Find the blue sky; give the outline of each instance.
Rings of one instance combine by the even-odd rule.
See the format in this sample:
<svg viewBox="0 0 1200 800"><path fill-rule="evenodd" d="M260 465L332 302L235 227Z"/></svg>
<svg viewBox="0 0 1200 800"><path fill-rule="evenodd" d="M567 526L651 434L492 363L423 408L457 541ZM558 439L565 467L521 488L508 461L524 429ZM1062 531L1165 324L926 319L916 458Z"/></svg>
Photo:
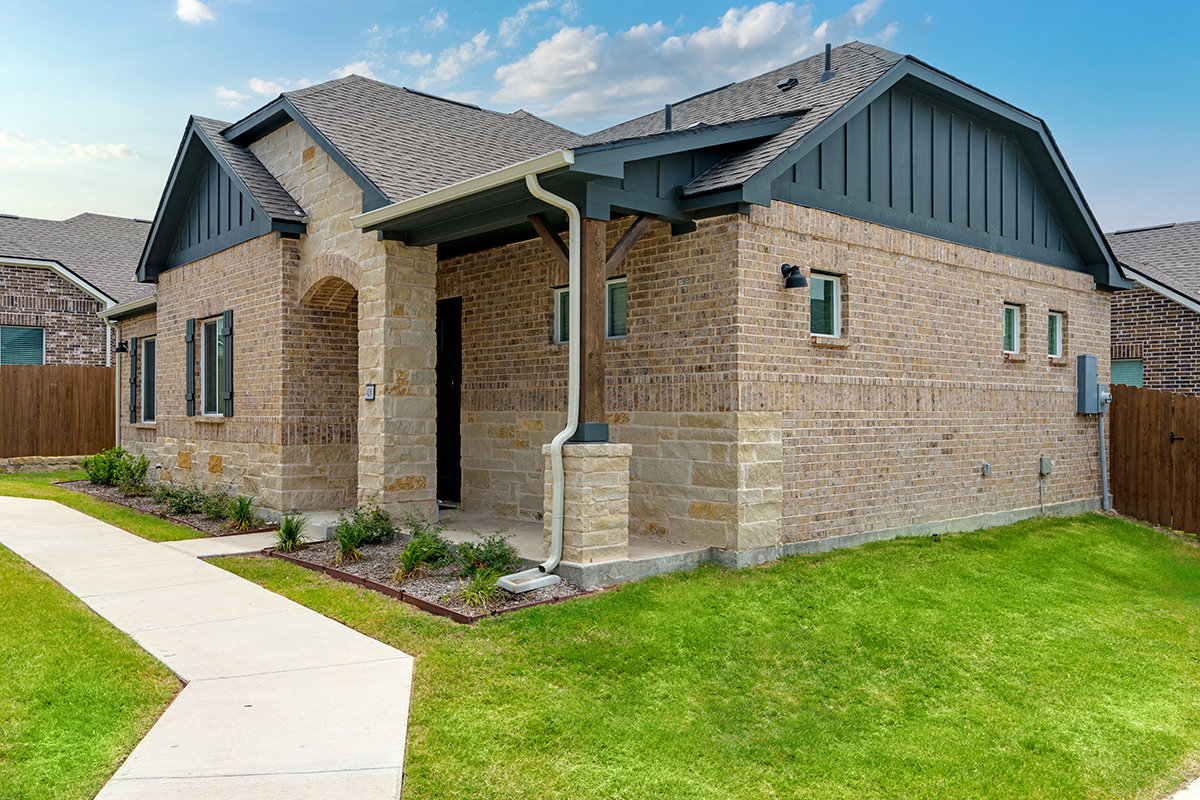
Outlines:
<svg viewBox="0 0 1200 800"><path fill-rule="evenodd" d="M235 121L284 91L353 72L502 110L524 108L583 133L818 52L826 41L866 40L919 58L1046 120L1105 230L1200 218L1200 4L1189 2L1087 3L1017 0L988 4L946 0L877 0L809 3L637 2L630 0L500 0L491 3L282 0L124 0L120 4L46 1L9 4L4 13L5 44L0 50L0 212L60 219L85 211L149 218L154 214L189 113Z"/></svg>

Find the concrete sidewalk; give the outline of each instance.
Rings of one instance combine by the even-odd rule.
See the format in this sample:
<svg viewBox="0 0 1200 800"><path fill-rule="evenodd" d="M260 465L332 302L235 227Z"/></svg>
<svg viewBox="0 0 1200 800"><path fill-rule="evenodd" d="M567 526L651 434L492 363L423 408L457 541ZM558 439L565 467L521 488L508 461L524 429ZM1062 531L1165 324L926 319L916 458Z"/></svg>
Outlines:
<svg viewBox="0 0 1200 800"><path fill-rule="evenodd" d="M400 792L413 663L411 657L177 549L152 543L51 501L0 497L0 543L44 571L177 673L186 686L97 797L101 800L176 798L397 798Z"/></svg>

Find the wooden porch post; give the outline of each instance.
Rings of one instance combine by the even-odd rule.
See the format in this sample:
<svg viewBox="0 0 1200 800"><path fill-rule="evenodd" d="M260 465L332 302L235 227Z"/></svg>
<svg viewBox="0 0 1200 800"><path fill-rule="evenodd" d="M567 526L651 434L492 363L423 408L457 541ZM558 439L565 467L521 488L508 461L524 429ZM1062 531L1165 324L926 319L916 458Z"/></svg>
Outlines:
<svg viewBox="0 0 1200 800"><path fill-rule="evenodd" d="M607 429L605 413L605 358L606 322L605 316L606 298L606 221L583 217L581 235L580 331L581 375L580 418L581 430L576 438L585 441L607 441Z"/></svg>

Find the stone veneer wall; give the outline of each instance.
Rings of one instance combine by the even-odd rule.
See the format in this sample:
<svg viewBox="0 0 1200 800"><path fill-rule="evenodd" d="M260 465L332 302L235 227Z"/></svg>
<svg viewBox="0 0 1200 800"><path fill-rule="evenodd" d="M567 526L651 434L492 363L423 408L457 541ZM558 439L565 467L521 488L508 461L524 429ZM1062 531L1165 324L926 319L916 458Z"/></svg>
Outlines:
<svg viewBox="0 0 1200 800"><path fill-rule="evenodd" d="M1097 291L1088 275L1003 256L802 207L777 202L739 221L739 409L782 417L782 499L779 528L781 543L881 530L1038 505L1038 456L1051 455L1056 465L1045 481L1045 504L1100 497L1098 437L1096 419L1076 414L1075 355L1097 355L1101 379L1108 375L1109 295ZM842 275L848 293L843 340L835 342L810 337L807 290L783 291L778 268L785 262ZM1002 306L1006 302L1024 305L1022 354L1014 357L1002 353ZM1065 354L1060 360L1047 358L1047 315L1050 310L1065 312ZM980 474L983 462L991 464L991 476Z"/></svg>
<svg viewBox="0 0 1200 800"><path fill-rule="evenodd" d="M95 314L103 308L102 303L48 269L0 264L0 287L4 287L0 299L0 325L44 328L45 364L95 366L106 366L106 324Z"/></svg>
<svg viewBox="0 0 1200 800"><path fill-rule="evenodd" d="M1187 394L1200 394L1200 315L1161 294L1140 286L1132 290L1119 292L1113 296L1111 320L1111 344L1114 358L1141 358L1143 362L1143 385L1147 388Z"/></svg>

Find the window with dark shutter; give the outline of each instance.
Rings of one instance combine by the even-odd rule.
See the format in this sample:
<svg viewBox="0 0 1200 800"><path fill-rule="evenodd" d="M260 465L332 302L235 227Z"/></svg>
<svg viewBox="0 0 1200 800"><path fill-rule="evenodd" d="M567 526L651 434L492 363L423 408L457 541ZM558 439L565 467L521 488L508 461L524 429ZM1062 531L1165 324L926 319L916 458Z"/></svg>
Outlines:
<svg viewBox="0 0 1200 800"><path fill-rule="evenodd" d="M195 416L195 319L188 319L186 323L185 346L185 390L186 412L187 416Z"/></svg>
<svg viewBox="0 0 1200 800"><path fill-rule="evenodd" d="M128 405L129 417L129 423L137 423L136 413L137 405L136 399L137 393L138 351L138 338L134 337L130 339L129 352L129 401Z"/></svg>
<svg viewBox="0 0 1200 800"><path fill-rule="evenodd" d="M232 366L232 310L226 310L223 315L221 335L222 341L220 369L222 373L221 388L221 410L224 417L233 417Z"/></svg>

